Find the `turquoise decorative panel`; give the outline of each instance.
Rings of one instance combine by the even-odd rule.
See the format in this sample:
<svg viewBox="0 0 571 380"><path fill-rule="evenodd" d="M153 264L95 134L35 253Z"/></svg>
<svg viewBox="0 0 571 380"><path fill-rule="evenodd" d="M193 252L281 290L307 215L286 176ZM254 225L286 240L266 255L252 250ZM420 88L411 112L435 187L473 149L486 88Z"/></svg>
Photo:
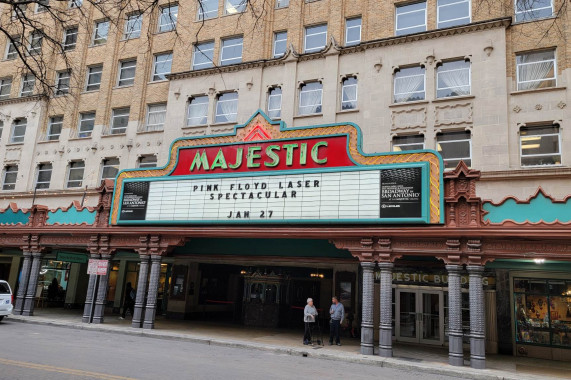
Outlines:
<svg viewBox="0 0 571 380"><path fill-rule="evenodd" d="M519 223L537 223L541 222L550 223L557 222L566 223L571 221L571 198L567 198L565 201L555 202L544 194L541 190L534 197L524 203L520 201L510 198L497 205L490 202L483 202L483 209L488 212L484 217L484 221L497 224L510 220Z"/></svg>
<svg viewBox="0 0 571 380"><path fill-rule="evenodd" d="M14 225L19 223L24 224L28 223L29 218L30 214L29 212L24 212L21 210L17 210L15 213L11 208L7 208L4 212L0 212L0 224L9 225Z"/></svg>
<svg viewBox="0 0 571 380"><path fill-rule="evenodd" d="M48 212L48 218L45 224L51 225L58 224L65 225L63 224L76 225L85 223L89 225L95 223L96 211L89 211L89 209L85 208L80 211L73 207L71 207L65 211L61 209L56 209L58 210Z"/></svg>

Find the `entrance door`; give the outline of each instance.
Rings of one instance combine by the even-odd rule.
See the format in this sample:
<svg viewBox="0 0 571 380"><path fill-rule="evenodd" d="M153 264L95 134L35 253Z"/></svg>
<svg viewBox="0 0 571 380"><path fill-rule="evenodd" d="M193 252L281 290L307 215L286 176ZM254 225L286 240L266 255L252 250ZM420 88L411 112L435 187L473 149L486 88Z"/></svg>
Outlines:
<svg viewBox="0 0 571 380"><path fill-rule="evenodd" d="M444 336L443 327L443 295L442 291L417 289L397 289L396 296L396 339L400 341L442 345Z"/></svg>

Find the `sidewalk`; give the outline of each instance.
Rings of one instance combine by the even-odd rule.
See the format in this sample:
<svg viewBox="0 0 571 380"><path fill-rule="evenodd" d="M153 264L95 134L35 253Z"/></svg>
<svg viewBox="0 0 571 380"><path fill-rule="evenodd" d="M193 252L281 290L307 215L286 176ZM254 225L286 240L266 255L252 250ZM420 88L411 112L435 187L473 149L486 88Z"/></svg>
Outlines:
<svg viewBox="0 0 571 380"><path fill-rule="evenodd" d="M380 366L473 379L511 379L515 380L530 379L571 379L571 363L500 355L487 355L487 370L473 370L467 360L464 367L456 367L448 365L448 353L446 348L399 344L394 344L394 358L383 358L376 356L366 356L359 353L359 339L342 339L342 346L327 346L328 337L325 337L325 346L303 346L302 341L303 331L296 332L291 330L251 328L227 323L169 320L157 317L154 330L149 330L132 328L130 319L120 321L117 315L105 315L105 324L87 324L81 322L81 311L39 309L32 318L12 315L6 320L78 329L134 335L140 335L154 338L184 340L190 342L267 351L284 354L295 355Z"/></svg>

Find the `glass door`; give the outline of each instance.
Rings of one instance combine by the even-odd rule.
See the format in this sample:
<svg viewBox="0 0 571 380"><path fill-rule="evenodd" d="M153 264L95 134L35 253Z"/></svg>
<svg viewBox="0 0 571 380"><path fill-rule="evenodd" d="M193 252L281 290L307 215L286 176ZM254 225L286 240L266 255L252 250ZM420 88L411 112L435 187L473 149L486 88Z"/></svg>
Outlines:
<svg viewBox="0 0 571 380"><path fill-rule="evenodd" d="M417 290L405 290L397 289L396 325L396 337L398 341L418 342L417 304Z"/></svg>
<svg viewBox="0 0 571 380"><path fill-rule="evenodd" d="M442 344L444 336L443 331L443 295L442 291L434 290L412 289L397 289L396 322L396 339L400 341L433 344Z"/></svg>
<svg viewBox="0 0 571 380"><path fill-rule="evenodd" d="M425 292L427 291L419 291L419 299L420 303L419 308L420 335L420 342L430 344L442 344L443 340L443 295L441 291Z"/></svg>

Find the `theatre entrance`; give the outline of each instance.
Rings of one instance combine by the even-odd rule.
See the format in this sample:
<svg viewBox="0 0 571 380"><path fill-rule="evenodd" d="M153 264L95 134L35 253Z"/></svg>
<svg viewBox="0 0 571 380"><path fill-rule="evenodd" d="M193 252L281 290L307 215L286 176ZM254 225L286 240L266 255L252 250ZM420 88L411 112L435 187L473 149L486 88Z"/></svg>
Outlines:
<svg viewBox="0 0 571 380"><path fill-rule="evenodd" d="M421 343L426 344L442 345L444 341L444 314L443 291L422 287L397 287L395 294L396 317L395 324L396 329L395 334L397 341Z"/></svg>

